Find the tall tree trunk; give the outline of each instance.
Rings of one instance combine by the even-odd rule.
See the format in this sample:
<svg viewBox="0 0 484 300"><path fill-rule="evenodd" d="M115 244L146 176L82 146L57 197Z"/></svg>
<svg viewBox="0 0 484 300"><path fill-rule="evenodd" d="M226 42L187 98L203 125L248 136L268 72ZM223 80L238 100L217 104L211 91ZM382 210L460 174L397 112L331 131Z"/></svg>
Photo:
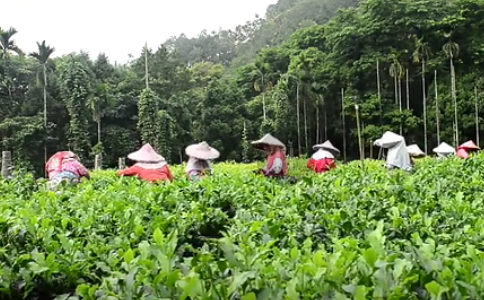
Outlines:
<svg viewBox="0 0 484 300"><path fill-rule="evenodd" d="M398 99L399 109L400 115L402 115L402 88L400 76L399 75L398 81L398 85L399 95ZM400 116L400 123L399 130L401 136L403 132L402 125L402 121Z"/></svg>
<svg viewBox="0 0 484 300"><path fill-rule="evenodd" d="M265 85L264 74L261 74L261 78L262 88L261 87L262 93L263 110L263 120L266 121L266 113L265 96Z"/></svg>
<svg viewBox="0 0 484 300"><path fill-rule="evenodd" d="M398 105L398 77L395 73L394 78L394 97L395 105Z"/></svg>
<svg viewBox="0 0 484 300"><path fill-rule="evenodd" d="M308 152L308 135L307 118L307 101L306 97L304 97L303 102L304 118L305 136L305 150L307 154Z"/></svg>
<svg viewBox="0 0 484 300"><path fill-rule="evenodd" d="M263 90L262 94L263 110L263 119L265 122L266 118L266 111L265 98L265 94Z"/></svg>
<svg viewBox="0 0 484 300"><path fill-rule="evenodd" d="M342 113L341 111L343 130L343 158L345 162L346 160L346 127L345 118L344 99L344 90L342 87L341 91L341 95L342 99L341 98Z"/></svg>
<svg viewBox="0 0 484 300"><path fill-rule="evenodd" d="M475 116L476 134L476 141L478 147L480 143L479 124L479 117L478 98L478 93L477 86L474 87L474 91L475 97L474 95L475 101Z"/></svg>
<svg viewBox="0 0 484 300"><path fill-rule="evenodd" d="M47 141L48 137L47 128L47 89L46 91L47 83L46 65L44 63L43 65L43 70L44 82L43 86L44 114L44 130L45 134L44 145L44 163L48 162L47 161Z"/></svg>
<svg viewBox="0 0 484 300"><path fill-rule="evenodd" d="M300 124L300 103L299 95L300 93L299 89L300 83L298 78L296 89L296 93L297 111L297 126L298 144L298 155L300 156L302 152L301 147L301 143Z"/></svg>
<svg viewBox="0 0 484 300"><path fill-rule="evenodd" d="M383 123L383 114L382 110L381 93L381 89L380 74L379 61L378 58L376 63L377 73L377 91L379 106L380 121L380 125L384 124Z"/></svg>
<svg viewBox="0 0 484 300"><path fill-rule="evenodd" d="M318 100L316 104L316 144L319 144L320 134L320 118L319 113L320 115L319 109L320 105L319 100L319 94L318 96Z"/></svg>
<svg viewBox="0 0 484 300"><path fill-rule="evenodd" d="M323 107L324 111L323 115L324 119L324 141L328 140L327 139L327 114L326 101L323 97Z"/></svg>
<svg viewBox="0 0 484 300"><path fill-rule="evenodd" d="M145 43L145 79L146 89L150 88L149 87L149 80L148 63L148 50L147 43Z"/></svg>
<svg viewBox="0 0 484 300"><path fill-rule="evenodd" d="M455 72L452 54L450 58L451 76L451 87L452 97L454 105L454 113L455 133L455 147L457 147L459 143L459 132L458 119L457 108L456 89L455 76Z"/></svg>
<svg viewBox="0 0 484 300"><path fill-rule="evenodd" d="M438 103L438 95L437 76L437 70L435 70L434 73L434 79L435 97L435 104L436 122L437 140L437 144L440 145L440 131L439 118L440 113Z"/></svg>
<svg viewBox="0 0 484 300"><path fill-rule="evenodd" d="M410 96L409 79L409 71L407 67L405 71L406 73L406 106L407 110L410 110Z"/></svg>
<svg viewBox="0 0 484 300"><path fill-rule="evenodd" d="M422 82L423 102L423 112L424 132L424 151L427 155L428 151L427 134L427 122L426 103L426 91L425 72L425 59L422 59Z"/></svg>
<svg viewBox="0 0 484 300"><path fill-rule="evenodd" d="M101 118L99 114L98 118L97 127L98 143L99 144L101 144L102 140L101 135Z"/></svg>

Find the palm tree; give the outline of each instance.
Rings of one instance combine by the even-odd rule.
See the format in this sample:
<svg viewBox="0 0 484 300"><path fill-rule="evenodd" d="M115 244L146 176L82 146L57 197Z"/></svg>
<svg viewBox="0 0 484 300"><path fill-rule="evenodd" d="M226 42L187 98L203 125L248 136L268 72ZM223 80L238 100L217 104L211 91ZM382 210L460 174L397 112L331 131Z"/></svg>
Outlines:
<svg viewBox="0 0 484 300"><path fill-rule="evenodd" d="M459 143L459 131L458 122L457 107L456 86L456 82L454 64L454 57L458 56L459 50L459 45L454 42L450 39L451 34L448 34L449 40L443 47L443 50L449 58L450 67L451 75L451 93L453 101L454 107L454 111L455 139L456 147Z"/></svg>
<svg viewBox="0 0 484 300"><path fill-rule="evenodd" d="M0 58L8 58L10 53L11 52L16 53L20 55L23 54L23 53L12 38L18 31L14 28L11 27L7 30L3 30L0 26Z"/></svg>
<svg viewBox="0 0 484 300"><path fill-rule="evenodd" d="M43 87L44 115L44 129L47 135L47 76L47 69L46 65L50 57L55 50L55 48L47 46L45 40L41 43L37 42L38 52L34 52L29 55L34 57L39 63L42 67L43 73ZM44 158L47 162L47 143L45 139L44 144Z"/></svg>
<svg viewBox="0 0 484 300"><path fill-rule="evenodd" d="M11 27L7 30L3 30L0 26L0 59L4 59L5 63L2 76L4 77L3 81L3 85L7 88L10 98L12 98L12 92L11 90L12 86L12 82L10 78L8 78L10 68L9 65L9 57L11 52L16 53L20 55L23 53L12 38L18 31L14 28Z"/></svg>
<svg viewBox="0 0 484 300"><path fill-rule="evenodd" d="M426 62L429 56L429 48L427 43L422 40L424 39L418 39L416 49L414 53L414 60L421 63L421 73L422 83L423 105L424 139L424 149L425 153L428 153L427 140L427 122L426 103L427 99L426 98L426 93L425 72Z"/></svg>

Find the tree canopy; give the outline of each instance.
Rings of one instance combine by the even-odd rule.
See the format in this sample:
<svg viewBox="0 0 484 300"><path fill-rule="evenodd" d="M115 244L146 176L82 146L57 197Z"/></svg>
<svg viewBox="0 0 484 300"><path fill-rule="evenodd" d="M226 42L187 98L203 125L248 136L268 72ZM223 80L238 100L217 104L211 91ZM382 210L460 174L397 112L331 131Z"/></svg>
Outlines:
<svg viewBox="0 0 484 300"><path fill-rule="evenodd" d="M143 140L152 142L172 164L183 161L183 148L191 143L204 140L220 150L222 159L244 160L258 158L247 147L247 141L258 138L262 133L271 132L284 142L293 144L297 155L309 153L313 144L329 139L352 158L357 157L356 118L354 104L358 103L366 156L373 152L370 144L386 130L401 131L409 143L426 144L429 152L440 140L453 144L479 138L481 126L484 50L484 38L480 31L484 24L484 2L480 0L337 0L282 0L268 8L265 18L258 18L233 30L203 31L194 39L183 35L169 39L156 49L141 49L140 56L123 65L112 65L105 54L94 60L82 52L52 59L26 55L17 47L14 37L20 34L13 28L0 30L0 137L2 150L12 150L16 163L40 171L44 162L43 145L45 140L49 154L68 148L78 151L90 166L93 152L104 151L106 166L114 166L118 158L137 148ZM45 78L39 70L39 61L45 68Z"/></svg>

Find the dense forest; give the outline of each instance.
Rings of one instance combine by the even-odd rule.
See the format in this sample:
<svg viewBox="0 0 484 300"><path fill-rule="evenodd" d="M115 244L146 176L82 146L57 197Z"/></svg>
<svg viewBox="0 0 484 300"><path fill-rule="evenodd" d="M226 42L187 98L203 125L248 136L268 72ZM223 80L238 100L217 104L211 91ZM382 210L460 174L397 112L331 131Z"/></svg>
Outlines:
<svg viewBox="0 0 484 300"><path fill-rule="evenodd" d="M115 167L118 158L137 148L141 142L151 142L172 164L184 160L184 146L203 139L221 151L221 159L244 161L256 158L248 142L269 131L292 147L296 155L310 152L313 144L330 138L343 151L345 160L358 156L357 126L354 105L358 104L363 139L367 156L372 154L371 142L388 129L402 133L409 143L417 142L427 153L442 140L454 145L469 139L479 140L482 102L484 50L484 0L282 0L269 7L264 18L259 18L233 29L209 33L203 30L197 38L173 37L155 49L142 48L139 56L122 65L113 65L103 53L92 61L87 53L76 53L51 59L55 46L39 41L37 53L25 53L15 44L16 27L0 29L0 131L1 149L12 151L16 165L41 172L45 158L57 151L68 148L76 152L89 166L95 153L104 153L105 167Z"/></svg>

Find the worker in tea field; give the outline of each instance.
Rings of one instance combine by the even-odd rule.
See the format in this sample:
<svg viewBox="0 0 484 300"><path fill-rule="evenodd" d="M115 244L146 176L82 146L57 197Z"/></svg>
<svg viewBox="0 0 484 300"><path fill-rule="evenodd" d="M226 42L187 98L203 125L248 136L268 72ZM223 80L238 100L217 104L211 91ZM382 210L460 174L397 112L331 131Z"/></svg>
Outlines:
<svg viewBox="0 0 484 300"><path fill-rule="evenodd" d="M133 176L137 177L142 180L150 182L172 181L174 179L170 171L167 163L165 159L159 154L154 150L150 144L145 144L142 148L128 155L128 158L131 160L136 161L136 164L126 169L118 171L117 174L119 176Z"/></svg>
<svg viewBox="0 0 484 300"><path fill-rule="evenodd" d="M426 154L421 150L417 144L412 144L407 147L407 150L411 158L412 163L415 163L416 160L420 158L425 157Z"/></svg>
<svg viewBox="0 0 484 300"><path fill-rule="evenodd" d="M265 151L267 156L267 162L265 167L258 171L268 177L282 177L287 175L287 163L285 153L285 145L280 141L271 135L267 133L262 139L252 142L253 147L257 149Z"/></svg>
<svg viewBox="0 0 484 300"><path fill-rule="evenodd" d="M331 141L326 141L325 143L316 145L313 146L313 150L317 150L309 160L308 159L307 167L311 169L317 173L324 173L336 167L335 160L334 162L335 155L339 155L340 151L332 145Z"/></svg>
<svg viewBox="0 0 484 300"><path fill-rule="evenodd" d="M76 184L80 182L81 178L90 178L89 173L85 166L81 164L79 159L77 155L70 151L62 151L54 154L47 162L45 167L46 173L49 179L48 184L49 188L53 189L63 182L67 182L72 184Z"/></svg>
<svg viewBox="0 0 484 300"><path fill-rule="evenodd" d="M454 148L448 144L444 142L442 142L439 146L433 149L433 152L436 153L439 158L443 158L448 157L455 155L456 152Z"/></svg>
<svg viewBox="0 0 484 300"><path fill-rule="evenodd" d="M199 143L188 146L185 150L186 155L189 157L185 170L188 177L192 182L197 181L203 176L212 174L212 170L210 161L215 159L219 157L220 155L219 151L211 147L205 142Z"/></svg>
<svg viewBox="0 0 484 300"><path fill-rule="evenodd" d="M377 146L388 149L387 157L386 162L386 167L391 168L398 168L407 171L412 171L412 166L409 153L407 150L405 141L403 136L387 131L383 135L380 139L377 140L373 143Z"/></svg>
<svg viewBox="0 0 484 300"><path fill-rule="evenodd" d="M470 154L470 153L479 151L481 149L471 140L459 146L457 149L456 155L461 158L468 158Z"/></svg>

